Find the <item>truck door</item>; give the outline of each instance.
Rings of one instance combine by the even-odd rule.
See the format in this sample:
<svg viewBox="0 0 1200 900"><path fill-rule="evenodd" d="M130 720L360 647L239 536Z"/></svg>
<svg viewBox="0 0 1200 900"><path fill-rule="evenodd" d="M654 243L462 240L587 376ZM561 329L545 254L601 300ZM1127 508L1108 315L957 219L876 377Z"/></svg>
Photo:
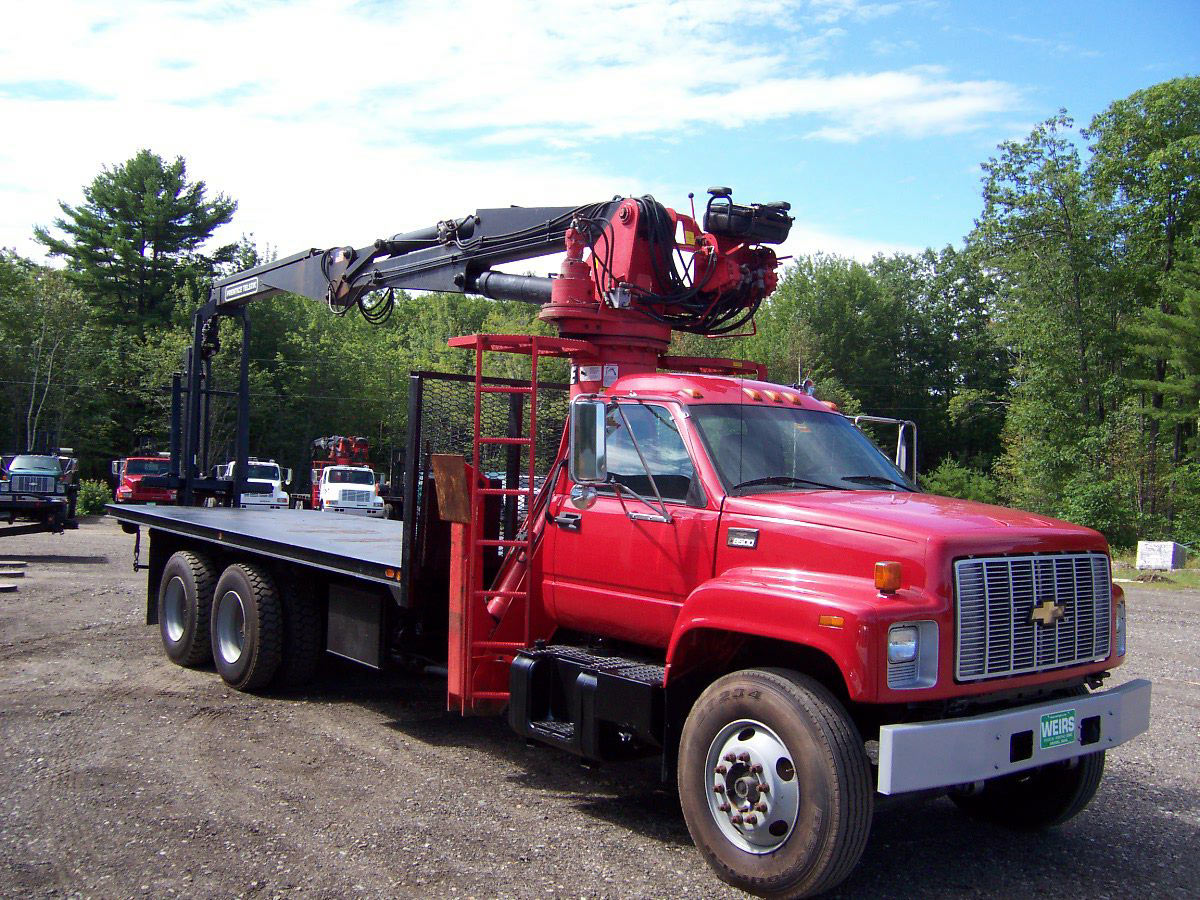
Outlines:
<svg viewBox="0 0 1200 900"><path fill-rule="evenodd" d="M628 491L604 485L592 507L580 510L569 502L570 480L565 481L567 493L553 496L549 510L555 517L547 526L544 566L546 602L561 627L657 646L666 646L682 603L694 587L711 576L719 510L715 498L706 497L691 456L680 433L678 413L665 404L622 402L620 412L610 408L606 423L610 479L649 500L654 509ZM658 521L652 475L671 521Z"/></svg>

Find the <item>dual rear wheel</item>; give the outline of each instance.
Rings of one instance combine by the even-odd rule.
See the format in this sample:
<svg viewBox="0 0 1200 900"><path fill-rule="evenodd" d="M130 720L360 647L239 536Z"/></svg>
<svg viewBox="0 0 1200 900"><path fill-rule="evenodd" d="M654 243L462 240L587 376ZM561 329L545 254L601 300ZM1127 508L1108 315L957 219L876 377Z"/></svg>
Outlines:
<svg viewBox="0 0 1200 900"><path fill-rule="evenodd" d="M216 567L207 556L191 551L175 552L163 569L157 603L161 638L168 657L182 666L197 667L212 661L224 681L239 691L258 691L270 687L297 687L310 679L322 652L320 609L310 588L298 577L284 577L281 585L267 568L250 562L230 563L218 577Z"/></svg>

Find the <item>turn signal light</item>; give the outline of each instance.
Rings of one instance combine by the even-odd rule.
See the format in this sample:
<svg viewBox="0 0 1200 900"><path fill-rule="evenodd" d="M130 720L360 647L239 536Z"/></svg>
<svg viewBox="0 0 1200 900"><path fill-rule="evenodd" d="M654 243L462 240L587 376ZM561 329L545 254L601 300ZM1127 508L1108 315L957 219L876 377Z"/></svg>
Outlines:
<svg viewBox="0 0 1200 900"><path fill-rule="evenodd" d="M895 593L901 585L901 563L894 561L881 561L876 563L874 573L875 587L880 591L886 593Z"/></svg>

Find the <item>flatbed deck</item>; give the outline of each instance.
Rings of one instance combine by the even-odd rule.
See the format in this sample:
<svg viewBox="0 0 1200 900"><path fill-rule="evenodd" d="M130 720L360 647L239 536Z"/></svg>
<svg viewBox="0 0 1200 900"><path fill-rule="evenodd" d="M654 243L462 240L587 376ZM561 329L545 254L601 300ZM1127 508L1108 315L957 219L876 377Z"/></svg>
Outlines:
<svg viewBox="0 0 1200 900"><path fill-rule="evenodd" d="M398 586L403 556L403 522L307 510L251 510L245 509L112 504L106 508L118 521L236 548L337 573L363 578L392 586Z"/></svg>

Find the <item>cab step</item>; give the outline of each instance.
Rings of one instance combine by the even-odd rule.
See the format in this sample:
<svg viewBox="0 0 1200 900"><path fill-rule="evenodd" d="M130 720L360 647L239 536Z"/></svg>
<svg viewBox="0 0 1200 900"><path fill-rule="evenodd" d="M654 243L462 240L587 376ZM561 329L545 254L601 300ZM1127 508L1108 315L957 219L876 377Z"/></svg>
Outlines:
<svg viewBox="0 0 1200 900"><path fill-rule="evenodd" d="M512 729L526 738L550 744L592 760L610 760L654 753L663 746L664 666L618 656L604 656L573 645L552 645L519 651L511 667L509 716Z"/></svg>

